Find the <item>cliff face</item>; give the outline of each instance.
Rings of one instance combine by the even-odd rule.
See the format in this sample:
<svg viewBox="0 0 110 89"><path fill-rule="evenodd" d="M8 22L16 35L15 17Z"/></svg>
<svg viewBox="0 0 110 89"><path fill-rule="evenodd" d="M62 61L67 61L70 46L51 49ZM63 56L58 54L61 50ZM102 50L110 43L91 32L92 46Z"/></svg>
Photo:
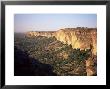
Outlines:
<svg viewBox="0 0 110 89"><path fill-rule="evenodd" d="M66 29L61 29L57 31L44 31L46 32L42 31L43 32L39 31L40 32L36 31L28 32L27 31L26 36L30 37L37 36L42 36L51 37L55 36L57 40L58 40L64 43L65 44L69 44L67 45L71 44L73 48L80 48L81 50L86 49L92 48L92 52L95 56L97 52L96 53L97 49L97 29L95 28L64 28Z"/></svg>

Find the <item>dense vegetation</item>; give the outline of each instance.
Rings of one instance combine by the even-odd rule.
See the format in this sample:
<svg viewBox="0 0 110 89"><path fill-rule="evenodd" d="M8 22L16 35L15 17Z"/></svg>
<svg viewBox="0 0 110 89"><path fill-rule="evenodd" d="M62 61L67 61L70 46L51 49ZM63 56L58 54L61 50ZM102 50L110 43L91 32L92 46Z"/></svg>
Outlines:
<svg viewBox="0 0 110 89"><path fill-rule="evenodd" d="M74 49L73 49L71 45L64 44L56 39L55 37L49 37L51 38L41 36L35 37L27 37L23 34L17 33L15 33L15 46L19 49L28 53L29 55L29 57L33 58L38 61L42 63L51 65L53 68L53 72L59 76L64 75L65 77L65 75L67 76L71 75L82 76L86 75L86 69L85 60L90 56L91 50L91 49L86 50Z"/></svg>

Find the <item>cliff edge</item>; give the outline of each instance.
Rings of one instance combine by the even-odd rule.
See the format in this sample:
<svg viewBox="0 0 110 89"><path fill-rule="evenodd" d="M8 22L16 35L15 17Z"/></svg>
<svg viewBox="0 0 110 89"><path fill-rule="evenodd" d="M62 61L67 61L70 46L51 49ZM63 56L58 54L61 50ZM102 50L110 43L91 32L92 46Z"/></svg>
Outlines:
<svg viewBox="0 0 110 89"><path fill-rule="evenodd" d="M76 28L69 28L61 29L57 31L31 31L26 33L26 36L29 37L43 36L50 37L54 37L52 36L56 37L56 39L64 43L65 44L72 45L72 48L80 48L81 50L86 49L92 49L92 52L95 56L97 53L97 29L95 28L83 28L80 27Z"/></svg>

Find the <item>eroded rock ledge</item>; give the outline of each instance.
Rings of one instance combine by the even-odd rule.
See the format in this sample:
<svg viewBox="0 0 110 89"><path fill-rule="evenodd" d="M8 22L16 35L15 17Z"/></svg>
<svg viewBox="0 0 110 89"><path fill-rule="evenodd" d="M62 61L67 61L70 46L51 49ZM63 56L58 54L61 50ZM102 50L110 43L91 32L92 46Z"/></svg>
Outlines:
<svg viewBox="0 0 110 89"><path fill-rule="evenodd" d="M80 48L81 50L86 49L92 48L92 52L95 56L97 53L97 29L95 28L83 28L79 27L77 28L68 28L62 29L55 31L31 31L26 33L26 36L29 37L42 36L51 37L55 36L57 40L58 40L64 43L65 44L72 45L72 48Z"/></svg>

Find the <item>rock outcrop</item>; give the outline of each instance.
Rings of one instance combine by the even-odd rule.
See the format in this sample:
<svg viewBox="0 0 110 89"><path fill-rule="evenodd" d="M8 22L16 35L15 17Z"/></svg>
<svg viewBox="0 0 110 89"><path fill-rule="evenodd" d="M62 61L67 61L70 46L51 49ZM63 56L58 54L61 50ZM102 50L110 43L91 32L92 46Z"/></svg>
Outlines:
<svg viewBox="0 0 110 89"><path fill-rule="evenodd" d="M96 76L97 74L97 60L96 56L91 57L93 58L88 58L88 60L86 60L86 68L87 76L94 76L92 75Z"/></svg>
<svg viewBox="0 0 110 89"><path fill-rule="evenodd" d="M26 33L27 38L28 37L43 36L50 37L54 37L52 36L56 37L56 39L64 43L65 44L72 45L72 48L80 48L81 50L86 49L90 49L91 47L92 51L92 52L95 56L97 53L97 29L95 28L83 28L77 27L79 28L69 28L61 29L57 31L31 31Z"/></svg>

